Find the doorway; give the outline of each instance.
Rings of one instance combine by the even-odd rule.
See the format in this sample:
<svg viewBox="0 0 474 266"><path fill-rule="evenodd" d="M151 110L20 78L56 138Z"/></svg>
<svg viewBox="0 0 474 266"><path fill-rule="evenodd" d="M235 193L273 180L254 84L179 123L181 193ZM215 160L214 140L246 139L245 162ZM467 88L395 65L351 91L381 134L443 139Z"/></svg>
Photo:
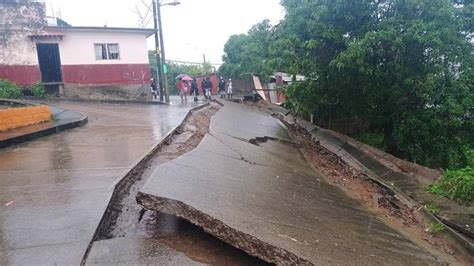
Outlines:
<svg viewBox="0 0 474 266"><path fill-rule="evenodd" d="M62 77L61 63L60 58L59 47L57 43L37 43L37 48L38 58L41 75L41 79L42 83L59 83L63 82Z"/></svg>

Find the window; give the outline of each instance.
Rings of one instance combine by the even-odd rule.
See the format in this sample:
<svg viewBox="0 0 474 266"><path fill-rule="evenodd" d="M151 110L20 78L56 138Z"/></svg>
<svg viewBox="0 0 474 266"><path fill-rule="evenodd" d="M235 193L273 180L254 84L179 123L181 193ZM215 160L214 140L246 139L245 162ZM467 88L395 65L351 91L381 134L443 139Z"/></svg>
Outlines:
<svg viewBox="0 0 474 266"><path fill-rule="evenodd" d="M120 59L120 57L119 44L94 44L96 61L97 60L109 60Z"/></svg>

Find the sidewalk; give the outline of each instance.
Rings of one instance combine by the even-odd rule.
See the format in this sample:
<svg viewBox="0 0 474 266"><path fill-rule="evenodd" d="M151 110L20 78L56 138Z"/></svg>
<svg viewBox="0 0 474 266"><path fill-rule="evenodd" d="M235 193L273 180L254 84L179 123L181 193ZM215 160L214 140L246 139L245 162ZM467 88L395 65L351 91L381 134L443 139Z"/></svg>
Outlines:
<svg viewBox="0 0 474 266"><path fill-rule="evenodd" d="M436 264L440 263L435 257L386 225L361 205L348 197L339 189L329 184L309 166L283 124L267 114L240 104L225 102L224 106L211 118L210 131L196 149L174 160L159 166L139 193L137 199L145 208L175 215L201 227L207 232L249 254L276 264L371 264Z"/></svg>
<svg viewBox="0 0 474 266"><path fill-rule="evenodd" d="M62 131L81 126L87 123L87 116L75 111L60 108L52 106L49 106L53 117L53 121L29 126L13 129L8 131L0 132L0 148L4 148L13 145L41 137L53 134Z"/></svg>

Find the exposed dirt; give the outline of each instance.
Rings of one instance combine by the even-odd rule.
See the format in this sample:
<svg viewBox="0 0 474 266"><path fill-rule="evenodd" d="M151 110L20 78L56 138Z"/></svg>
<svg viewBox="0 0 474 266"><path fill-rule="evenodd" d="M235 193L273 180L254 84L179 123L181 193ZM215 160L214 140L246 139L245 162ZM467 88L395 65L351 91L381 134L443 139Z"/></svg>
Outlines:
<svg viewBox="0 0 474 266"><path fill-rule="evenodd" d="M316 172L320 172L329 182L336 185L340 188L349 196L359 201L367 208L376 214L387 224L404 235L409 239L423 247L442 260L446 261L451 264L467 264L471 263L470 259L465 257L451 245L449 241L438 235L433 235L427 232L427 225L423 220L422 216L419 209L413 209L408 207L396 199L391 193L383 187L369 179L365 174L351 167L336 155L312 140L311 135L304 129L295 125L287 125L291 136L302 144L301 150L307 160L311 166ZM267 108L263 104L260 108Z"/></svg>
<svg viewBox="0 0 474 266"><path fill-rule="evenodd" d="M118 237L130 237L130 241L142 237L151 238L164 245L181 252L196 261L208 264L242 265L255 264L265 264L265 262L252 257L206 233L202 229L174 216L156 212L146 211L136 201L136 195L141 188L159 165L172 160L194 149L209 130L210 119L212 115L218 111L221 106L216 103L210 103L209 107L194 111L185 121L177 133L164 145L154 152L154 155L128 176L124 178L124 183L118 186L117 195L113 197L99 228L95 241L110 239Z"/></svg>

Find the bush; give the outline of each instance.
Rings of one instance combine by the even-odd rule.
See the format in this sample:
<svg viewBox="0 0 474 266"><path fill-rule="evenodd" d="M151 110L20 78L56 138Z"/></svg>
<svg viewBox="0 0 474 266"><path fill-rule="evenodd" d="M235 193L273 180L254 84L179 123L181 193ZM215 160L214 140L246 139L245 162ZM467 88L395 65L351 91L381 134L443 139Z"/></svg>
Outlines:
<svg viewBox="0 0 474 266"><path fill-rule="evenodd" d="M444 196L450 199L455 200L462 204L465 203L470 204L474 199L474 168L468 167L458 170L446 170L442 178L433 184L428 187L428 192L435 194Z"/></svg>
<svg viewBox="0 0 474 266"><path fill-rule="evenodd" d="M45 88L41 83L36 83L31 89L32 92L35 97L40 98L44 98L46 97Z"/></svg>
<svg viewBox="0 0 474 266"><path fill-rule="evenodd" d="M21 91L19 87L13 83L7 80L0 80L0 98L7 98L14 99L18 98L22 95Z"/></svg>

